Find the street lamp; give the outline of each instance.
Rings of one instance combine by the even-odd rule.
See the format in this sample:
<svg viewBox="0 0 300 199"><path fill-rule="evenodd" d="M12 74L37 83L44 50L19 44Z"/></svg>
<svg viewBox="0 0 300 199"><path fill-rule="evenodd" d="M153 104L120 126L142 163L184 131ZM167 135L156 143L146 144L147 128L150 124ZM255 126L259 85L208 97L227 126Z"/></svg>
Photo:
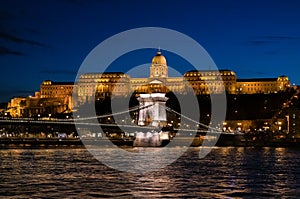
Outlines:
<svg viewBox="0 0 300 199"><path fill-rule="evenodd" d="M226 125L227 127L227 122L223 122L222 125L223 123L223 130L225 133L227 128Z"/></svg>
<svg viewBox="0 0 300 199"><path fill-rule="evenodd" d="M278 130L281 131L282 127L281 128L282 122L280 121L279 120L278 125L279 125Z"/></svg>

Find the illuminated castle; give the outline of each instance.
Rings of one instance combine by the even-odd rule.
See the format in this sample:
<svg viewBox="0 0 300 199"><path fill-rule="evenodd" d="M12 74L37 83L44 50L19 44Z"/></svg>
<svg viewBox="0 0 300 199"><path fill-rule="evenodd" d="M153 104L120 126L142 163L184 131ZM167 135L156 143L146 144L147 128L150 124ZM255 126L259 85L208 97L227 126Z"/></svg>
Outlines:
<svg viewBox="0 0 300 199"><path fill-rule="evenodd" d="M216 94L224 92L224 88L228 94L244 94L267 93L272 93L282 91L291 86L287 76L281 76L277 78L244 79L238 79L235 73L230 70L222 70L218 71L214 70L196 71L197 70L187 72L181 77L168 77L168 68L166 59L159 50L152 60L152 63L150 67L150 76L143 78L132 78L127 74L120 72L94 73L88 73L80 76L77 86L78 99L81 104L92 100L106 97L123 96L129 95L133 93L145 93L166 92L170 91L185 94L187 86L193 88L195 94Z"/></svg>
<svg viewBox="0 0 300 199"><path fill-rule="evenodd" d="M48 80L44 81L40 87L40 92L36 92L35 96L31 96L18 98L13 98L8 105L8 109L11 116L15 117L26 116L30 117L35 116L50 115L55 113L73 109L73 102L76 102L76 105L90 102L96 99L102 99L106 97L119 97L131 95L134 93L166 93L170 91L176 93L185 94L189 88L192 88L195 94L199 95L216 94L224 92L231 94L254 94L261 93L265 94L283 91L290 87L290 83L288 77L282 76L275 78L245 79L238 79L235 73L230 70L222 70L218 71L214 70L197 71L195 70L186 72L182 77L168 77L168 68L166 59L159 50L152 60L150 68L150 76L143 78L132 78L127 74L120 72L90 73L81 75L77 83L69 82L56 82Z"/></svg>

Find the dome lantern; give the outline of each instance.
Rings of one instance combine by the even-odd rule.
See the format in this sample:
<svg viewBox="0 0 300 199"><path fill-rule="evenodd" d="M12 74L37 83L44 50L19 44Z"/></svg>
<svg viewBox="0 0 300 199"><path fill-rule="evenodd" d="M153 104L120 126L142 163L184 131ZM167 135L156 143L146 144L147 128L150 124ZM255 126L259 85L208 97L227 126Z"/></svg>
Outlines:
<svg viewBox="0 0 300 199"><path fill-rule="evenodd" d="M165 65L167 65L166 58L162 55L160 51L159 50L155 56L154 56L152 60L152 64L159 64L167 66Z"/></svg>

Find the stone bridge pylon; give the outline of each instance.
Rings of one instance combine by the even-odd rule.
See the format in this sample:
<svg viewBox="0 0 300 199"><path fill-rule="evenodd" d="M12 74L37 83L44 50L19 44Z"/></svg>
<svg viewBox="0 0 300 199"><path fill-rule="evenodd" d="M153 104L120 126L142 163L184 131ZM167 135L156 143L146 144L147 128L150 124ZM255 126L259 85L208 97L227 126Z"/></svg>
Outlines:
<svg viewBox="0 0 300 199"><path fill-rule="evenodd" d="M138 125L142 126L146 126L161 127L166 126L167 122L166 109L165 110L166 105L166 101L169 99L165 96L165 93L153 93L149 94L141 94L138 98L139 103L139 107L147 107L139 110L139 114Z"/></svg>

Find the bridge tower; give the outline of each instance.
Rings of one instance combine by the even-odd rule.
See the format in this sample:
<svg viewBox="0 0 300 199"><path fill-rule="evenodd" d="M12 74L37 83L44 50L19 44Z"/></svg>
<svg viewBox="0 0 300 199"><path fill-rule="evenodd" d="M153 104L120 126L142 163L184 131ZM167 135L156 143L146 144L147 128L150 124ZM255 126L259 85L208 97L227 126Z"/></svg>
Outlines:
<svg viewBox="0 0 300 199"><path fill-rule="evenodd" d="M138 97L139 105L140 109L139 112L139 116L138 125L143 126L148 126L159 127L166 126L167 122L166 109L165 110L166 104L167 99L169 98L165 97L165 93L152 93L150 94L140 94L140 97ZM149 106L145 108L141 108L145 106Z"/></svg>

